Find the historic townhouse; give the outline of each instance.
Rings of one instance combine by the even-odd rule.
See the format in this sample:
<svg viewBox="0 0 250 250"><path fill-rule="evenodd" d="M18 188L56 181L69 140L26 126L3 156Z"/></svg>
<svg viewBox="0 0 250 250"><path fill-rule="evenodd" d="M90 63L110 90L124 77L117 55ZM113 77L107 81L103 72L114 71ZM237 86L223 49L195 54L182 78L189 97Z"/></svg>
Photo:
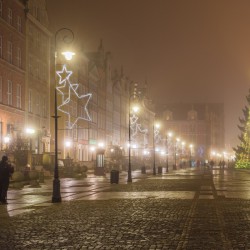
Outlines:
<svg viewBox="0 0 250 250"><path fill-rule="evenodd" d="M25 25L25 16L24 9L25 7L23 1L13 0L6 1L0 0L0 136L1 150L4 150L14 148L18 136L23 130L24 126L25 94L25 75L26 65L25 44L26 40L25 33L26 32Z"/></svg>
<svg viewBox="0 0 250 250"><path fill-rule="evenodd" d="M50 42L51 34L48 29L48 19L45 0L31 0L27 2L25 9L26 15L26 62L25 97L25 127L28 137L30 137L30 148L32 152L41 153L50 151L49 145L50 145L49 127L50 121L49 99L50 87Z"/></svg>
<svg viewBox="0 0 250 250"><path fill-rule="evenodd" d="M184 103L174 103L172 104L167 104L163 113L162 120L165 131L164 132L164 136L166 136L168 131L172 131L176 135L177 135L188 143L194 145L193 152L193 156L198 159L202 160L209 159L211 150L224 150L224 107L222 103L198 103L194 104Z"/></svg>

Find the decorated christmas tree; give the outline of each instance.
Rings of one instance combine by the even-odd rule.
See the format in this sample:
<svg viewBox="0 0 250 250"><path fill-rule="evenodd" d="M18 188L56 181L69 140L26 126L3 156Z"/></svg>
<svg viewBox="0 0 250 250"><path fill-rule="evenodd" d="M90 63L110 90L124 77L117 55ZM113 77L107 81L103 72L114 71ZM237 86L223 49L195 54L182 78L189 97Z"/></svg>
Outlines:
<svg viewBox="0 0 250 250"><path fill-rule="evenodd" d="M239 128L241 133L238 137L240 141L239 145L235 148L234 149L236 157L235 167L238 168L250 168L250 108L249 110L250 104L250 91L249 89L249 93L247 97L246 96L247 102L247 106L244 107L243 112L243 118L239 118L240 124L238 127Z"/></svg>

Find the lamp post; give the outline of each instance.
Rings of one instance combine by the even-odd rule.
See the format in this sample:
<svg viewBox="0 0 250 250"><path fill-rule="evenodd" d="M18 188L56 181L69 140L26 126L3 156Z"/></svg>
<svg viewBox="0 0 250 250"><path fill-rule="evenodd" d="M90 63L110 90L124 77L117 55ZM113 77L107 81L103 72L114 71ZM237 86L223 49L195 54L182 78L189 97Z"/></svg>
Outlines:
<svg viewBox="0 0 250 250"><path fill-rule="evenodd" d="M3 139L7 150L8 148L9 150L9 146L11 139L9 136L5 136Z"/></svg>
<svg viewBox="0 0 250 250"><path fill-rule="evenodd" d="M167 134L166 141L166 153L167 151L166 156L166 172L170 171L169 170L169 164L168 160L170 159L168 159L169 153L169 140L172 136L172 132L170 132Z"/></svg>
<svg viewBox="0 0 250 250"><path fill-rule="evenodd" d="M131 160L131 97L135 98L135 94L134 94L130 96L129 101L129 146L128 144L129 148L128 156L129 158L128 173L128 177L127 182L132 182L132 177ZM139 111L139 106L133 106L132 110L135 114L136 113Z"/></svg>
<svg viewBox="0 0 250 250"><path fill-rule="evenodd" d="M190 149L190 169L192 166L192 153L193 145L191 144L189 145Z"/></svg>
<svg viewBox="0 0 250 250"><path fill-rule="evenodd" d="M176 166L177 162L177 145L180 140L179 138L176 138L175 145L175 165L174 163L175 167L176 168L177 168L177 164Z"/></svg>
<svg viewBox="0 0 250 250"><path fill-rule="evenodd" d="M155 135L157 130L157 133L160 126L160 124L158 123L155 124L154 122L153 127L153 149L154 151L153 158L154 156L153 161L153 175L156 175L156 168L155 164L156 164L155 147Z"/></svg>
<svg viewBox="0 0 250 250"><path fill-rule="evenodd" d="M70 149L72 145L72 142L70 141L65 141L65 147L67 148L67 152L66 156L67 154L66 158L70 158Z"/></svg>
<svg viewBox="0 0 250 250"><path fill-rule="evenodd" d="M182 167L184 154L185 143L186 145L185 141L182 141L181 144L181 169Z"/></svg>
<svg viewBox="0 0 250 250"><path fill-rule="evenodd" d="M96 148L93 146L90 147L91 155L91 160L93 163L93 154Z"/></svg>
<svg viewBox="0 0 250 250"><path fill-rule="evenodd" d="M29 149L31 153L32 151L32 137L31 137L35 132L36 131L32 128L26 128L25 133L26 131L26 133L29 137Z"/></svg>
<svg viewBox="0 0 250 250"><path fill-rule="evenodd" d="M55 120L55 128L54 126L55 132L54 130L55 136L55 160L54 173L53 188L52 201L53 203L60 202L61 202L60 184L58 166L58 118L59 118L57 110L57 94L56 83L55 81L54 94L54 116L52 116ZM57 30L55 34L55 72L56 74L56 69L57 61L56 63L57 55L57 40L58 36L60 33L64 33L63 39L64 43L69 44L74 41L74 35L73 31L67 28L62 28L58 30ZM71 60L74 53L70 52L64 53L66 52L63 52L66 59L67 60ZM56 76L55 79L56 81Z"/></svg>

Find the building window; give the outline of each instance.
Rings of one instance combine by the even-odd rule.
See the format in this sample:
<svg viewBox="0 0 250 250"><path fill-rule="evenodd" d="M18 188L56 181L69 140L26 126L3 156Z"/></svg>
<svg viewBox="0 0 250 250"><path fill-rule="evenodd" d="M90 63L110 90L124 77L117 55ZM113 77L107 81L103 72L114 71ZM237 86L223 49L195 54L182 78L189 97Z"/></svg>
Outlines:
<svg viewBox="0 0 250 250"><path fill-rule="evenodd" d="M18 16L17 19L17 30L20 32L22 32L22 20L20 16Z"/></svg>
<svg viewBox="0 0 250 250"><path fill-rule="evenodd" d="M73 130L73 137L76 141L77 137L77 124L75 124L75 126Z"/></svg>
<svg viewBox="0 0 250 250"><path fill-rule="evenodd" d="M32 90L29 90L28 97L28 112L30 112L31 114L32 110Z"/></svg>
<svg viewBox="0 0 250 250"><path fill-rule="evenodd" d="M8 105L12 105L12 81L8 80L8 84L7 97L7 103Z"/></svg>
<svg viewBox="0 0 250 250"><path fill-rule="evenodd" d="M36 101L35 106L36 104L35 109L35 113L38 115L40 115L40 96L37 92L35 103Z"/></svg>
<svg viewBox="0 0 250 250"><path fill-rule="evenodd" d="M43 117L47 117L47 99L46 98L42 98L42 102L41 115Z"/></svg>
<svg viewBox="0 0 250 250"><path fill-rule="evenodd" d="M4 1L0 0L0 17L2 17L3 11L3 2Z"/></svg>
<svg viewBox="0 0 250 250"><path fill-rule="evenodd" d="M33 58L30 54L29 59L29 72L32 76L33 74Z"/></svg>
<svg viewBox="0 0 250 250"><path fill-rule="evenodd" d="M0 102L2 103L3 100L2 99L3 94L2 93L3 84L2 83L2 76L0 76Z"/></svg>
<svg viewBox="0 0 250 250"><path fill-rule="evenodd" d="M9 7L8 9L8 22L11 26L12 24L12 11Z"/></svg>
<svg viewBox="0 0 250 250"><path fill-rule="evenodd" d="M10 134L8 135L12 134L13 129L13 125L8 123L6 129L7 127L7 134Z"/></svg>
<svg viewBox="0 0 250 250"><path fill-rule="evenodd" d="M22 65L21 56L21 49L19 48L17 48L17 65L20 69Z"/></svg>
<svg viewBox="0 0 250 250"><path fill-rule="evenodd" d="M7 54L8 62L11 63L12 63L12 42L8 41L7 48Z"/></svg>
<svg viewBox="0 0 250 250"><path fill-rule="evenodd" d="M194 110L190 110L188 113L188 120L197 120L197 112Z"/></svg>
<svg viewBox="0 0 250 250"><path fill-rule="evenodd" d="M2 35L0 35L0 58L4 57L3 56L3 42Z"/></svg>
<svg viewBox="0 0 250 250"><path fill-rule="evenodd" d="M19 84L17 84L17 101L16 99L17 104L17 108L20 108L21 110L21 85Z"/></svg>

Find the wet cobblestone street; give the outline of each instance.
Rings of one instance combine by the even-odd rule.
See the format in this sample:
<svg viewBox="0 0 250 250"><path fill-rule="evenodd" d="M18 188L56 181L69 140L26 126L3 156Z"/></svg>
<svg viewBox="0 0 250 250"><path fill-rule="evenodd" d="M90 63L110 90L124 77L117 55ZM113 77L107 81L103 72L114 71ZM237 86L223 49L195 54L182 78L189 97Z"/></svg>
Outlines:
<svg viewBox="0 0 250 250"><path fill-rule="evenodd" d="M250 249L250 223L249 219L250 211L250 200L218 196L214 186L213 179L203 174L197 174L194 178L184 177L173 179L144 178L136 183L112 185L106 192L132 192L144 192L148 191L163 192L186 190L194 192L193 198L162 198L151 196L142 198L124 199L113 199L87 200L83 199L64 202L44 208L37 208L30 212L11 217L1 214L0 242L0 249L191 249ZM214 196L214 198L204 198L204 194L208 197Z"/></svg>

